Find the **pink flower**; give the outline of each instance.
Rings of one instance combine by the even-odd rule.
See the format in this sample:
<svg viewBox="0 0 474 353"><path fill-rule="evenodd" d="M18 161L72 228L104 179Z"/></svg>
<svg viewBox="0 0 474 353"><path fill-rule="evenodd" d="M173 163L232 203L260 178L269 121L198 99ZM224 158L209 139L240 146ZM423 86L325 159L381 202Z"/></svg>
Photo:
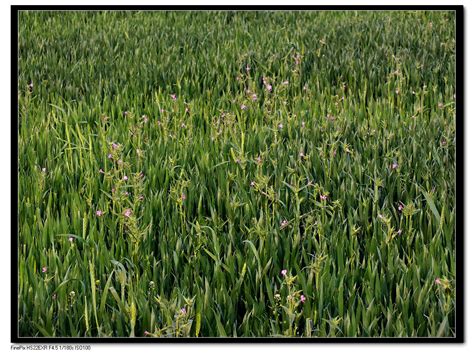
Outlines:
<svg viewBox="0 0 474 353"><path fill-rule="evenodd" d="M149 119L147 115L143 115L142 118L145 124L146 123L147 123Z"/></svg>
<svg viewBox="0 0 474 353"><path fill-rule="evenodd" d="M282 270L281 271L281 275L285 277L287 275L287 271L288 270L284 269Z"/></svg>
<svg viewBox="0 0 474 353"><path fill-rule="evenodd" d="M145 330L144 332L144 336L148 336L150 333L149 332Z"/></svg>
<svg viewBox="0 0 474 353"><path fill-rule="evenodd" d="M404 208L404 206L402 202L399 202L398 209L398 211L402 211Z"/></svg>
<svg viewBox="0 0 474 353"><path fill-rule="evenodd" d="M99 217L101 217L103 215L103 211L99 210L96 211L96 216Z"/></svg>
<svg viewBox="0 0 474 353"><path fill-rule="evenodd" d="M327 200L328 196L323 194L320 194L320 200L322 201Z"/></svg>
<svg viewBox="0 0 474 353"><path fill-rule="evenodd" d="M261 164L262 163L262 159L259 155L256 159L257 164Z"/></svg>
<svg viewBox="0 0 474 353"><path fill-rule="evenodd" d="M398 168L399 166L397 162L393 162L390 167L391 167L392 170L394 170Z"/></svg>
<svg viewBox="0 0 474 353"><path fill-rule="evenodd" d="M124 181L127 181L128 180L128 176L125 175L123 178Z"/></svg>
<svg viewBox="0 0 474 353"><path fill-rule="evenodd" d="M302 294L300 297L301 304L302 303L304 303L306 299L306 297Z"/></svg>
<svg viewBox="0 0 474 353"><path fill-rule="evenodd" d="M397 232L398 235L401 235L402 234L402 230L400 228Z"/></svg>
<svg viewBox="0 0 474 353"><path fill-rule="evenodd" d="M118 149L119 145L115 143L112 143L112 147L114 150Z"/></svg>
<svg viewBox="0 0 474 353"><path fill-rule="evenodd" d="M112 154L109 153L107 156L108 159L112 159L113 158Z"/></svg>
<svg viewBox="0 0 474 353"><path fill-rule="evenodd" d="M112 194L114 194L116 191L116 189L114 188L111 189Z"/></svg>
<svg viewBox="0 0 474 353"><path fill-rule="evenodd" d="M176 101L177 99L177 98L176 94L171 94L171 96L172 100Z"/></svg>
<svg viewBox="0 0 474 353"><path fill-rule="evenodd" d="M246 110L247 108L248 107L244 104L241 104L240 108L242 109L240 110Z"/></svg>
<svg viewBox="0 0 474 353"><path fill-rule="evenodd" d="M281 123L278 124L278 129L281 130L283 128L283 124Z"/></svg>
<svg viewBox="0 0 474 353"><path fill-rule="evenodd" d="M256 94L252 94L251 98L253 100L251 101L256 101L257 99L258 98Z"/></svg>
<svg viewBox="0 0 474 353"><path fill-rule="evenodd" d="M435 280L435 284L440 285L441 283L441 282L440 278L436 278Z"/></svg>
<svg viewBox="0 0 474 353"><path fill-rule="evenodd" d="M45 266L43 267L42 268L42 273L46 273L47 271L47 267Z"/></svg>
<svg viewBox="0 0 474 353"><path fill-rule="evenodd" d="M186 313L187 312L185 307L182 307L180 310L181 314L185 315Z"/></svg>
<svg viewBox="0 0 474 353"><path fill-rule="evenodd" d="M283 220L280 225L280 228L286 228L284 227L288 226L289 222L287 220Z"/></svg>
<svg viewBox="0 0 474 353"><path fill-rule="evenodd" d="M104 170L101 168L99 170L100 175L101 174L105 174Z"/></svg>
<svg viewBox="0 0 474 353"><path fill-rule="evenodd" d="M124 216L128 218L131 216L132 212L133 211L129 208L127 208L123 213Z"/></svg>
<svg viewBox="0 0 474 353"><path fill-rule="evenodd" d="M186 200L187 197L186 196L183 192L181 195L181 199L182 201Z"/></svg>
<svg viewBox="0 0 474 353"><path fill-rule="evenodd" d="M272 85L268 84L267 83L266 88L270 93L272 90Z"/></svg>

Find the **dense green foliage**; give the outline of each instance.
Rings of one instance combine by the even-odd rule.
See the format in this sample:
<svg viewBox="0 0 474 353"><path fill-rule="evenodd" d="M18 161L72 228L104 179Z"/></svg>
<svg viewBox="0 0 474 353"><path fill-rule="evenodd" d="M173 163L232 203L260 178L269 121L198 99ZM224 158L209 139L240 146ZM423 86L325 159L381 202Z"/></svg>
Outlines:
<svg viewBox="0 0 474 353"><path fill-rule="evenodd" d="M312 336L316 337L353 336L455 336L455 17L453 12L308 12L21 12L19 18L19 248L19 336L201 336Z"/></svg>

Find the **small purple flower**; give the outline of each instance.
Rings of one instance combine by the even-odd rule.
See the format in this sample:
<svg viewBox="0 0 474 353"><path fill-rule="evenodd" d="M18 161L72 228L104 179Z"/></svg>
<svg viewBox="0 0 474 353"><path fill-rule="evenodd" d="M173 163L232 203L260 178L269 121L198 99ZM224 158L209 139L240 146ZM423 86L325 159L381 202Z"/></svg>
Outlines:
<svg viewBox="0 0 474 353"><path fill-rule="evenodd" d="M170 95L172 100L176 101L177 99L177 98L176 94L172 94Z"/></svg>
<svg viewBox="0 0 474 353"><path fill-rule="evenodd" d="M267 83L266 88L270 93L272 90L272 85L268 84Z"/></svg>
<svg viewBox="0 0 474 353"><path fill-rule="evenodd" d="M242 109L240 110L247 110L247 106L245 104L241 104L240 108Z"/></svg>
<svg viewBox="0 0 474 353"><path fill-rule="evenodd" d="M320 194L320 200L323 201L327 200L328 196L324 194Z"/></svg>
<svg viewBox="0 0 474 353"><path fill-rule="evenodd" d="M404 206L402 202L399 202L398 209L398 211L402 211L404 208Z"/></svg>
<svg viewBox="0 0 474 353"><path fill-rule="evenodd" d="M302 294L300 297L301 304L302 303L304 303L306 299L306 297Z"/></svg>
<svg viewBox="0 0 474 353"><path fill-rule="evenodd" d="M185 201L187 197L186 198L186 194L182 193L181 196L181 200L184 201Z"/></svg>
<svg viewBox="0 0 474 353"><path fill-rule="evenodd" d="M392 170L394 170L398 168L399 166L397 162L393 162L390 167L391 167Z"/></svg>
<svg viewBox="0 0 474 353"><path fill-rule="evenodd" d="M107 156L108 159L112 159L113 158L112 154L109 153Z"/></svg>
<svg viewBox="0 0 474 353"><path fill-rule="evenodd" d="M127 208L123 213L123 215L127 218L129 218L131 216L132 212L133 211L129 208Z"/></svg>
<svg viewBox="0 0 474 353"><path fill-rule="evenodd" d="M118 149L119 145L115 143L112 143L112 147L114 150Z"/></svg>
<svg viewBox="0 0 474 353"><path fill-rule="evenodd" d="M123 180L126 181L128 180L128 176L126 175L124 175Z"/></svg>
<svg viewBox="0 0 474 353"><path fill-rule="evenodd" d="M186 309L187 308L183 307L180 309L180 313L184 315L187 313Z"/></svg>
<svg viewBox="0 0 474 353"><path fill-rule="evenodd" d="M256 94L252 94L251 98L253 100L251 101L256 101L258 98Z"/></svg>
<svg viewBox="0 0 474 353"><path fill-rule="evenodd" d="M441 283L441 282L440 278L436 278L435 280L435 284L440 285Z"/></svg>
<svg viewBox="0 0 474 353"><path fill-rule="evenodd" d="M400 228L397 232L398 235L401 235L402 234L402 230Z"/></svg>
<svg viewBox="0 0 474 353"><path fill-rule="evenodd" d="M280 228L282 229L288 226L289 223L286 219L284 220L280 223Z"/></svg>
<svg viewBox="0 0 474 353"><path fill-rule="evenodd" d="M95 213L97 217L101 217L103 215L103 211L101 210L97 210Z"/></svg>
<svg viewBox="0 0 474 353"><path fill-rule="evenodd" d="M146 123L150 120L149 119L147 115L143 115L142 118L144 123Z"/></svg>
<svg viewBox="0 0 474 353"><path fill-rule="evenodd" d="M285 277L287 274L287 270L286 269L282 269L281 271L281 275Z"/></svg>
<svg viewBox="0 0 474 353"><path fill-rule="evenodd" d="M43 267L42 268L42 273L46 273L47 271L47 267L45 266Z"/></svg>

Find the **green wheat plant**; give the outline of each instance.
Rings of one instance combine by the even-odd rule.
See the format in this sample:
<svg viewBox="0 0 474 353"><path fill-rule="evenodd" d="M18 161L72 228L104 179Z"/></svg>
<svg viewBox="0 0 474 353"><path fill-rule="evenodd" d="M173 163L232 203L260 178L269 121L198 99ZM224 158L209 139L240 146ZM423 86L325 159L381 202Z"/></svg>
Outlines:
<svg viewBox="0 0 474 353"><path fill-rule="evenodd" d="M455 178L456 174L455 12L445 11L386 11L20 11L18 39L18 249L18 327L20 337L41 337L197 337L454 337L456 332Z"/></svg>

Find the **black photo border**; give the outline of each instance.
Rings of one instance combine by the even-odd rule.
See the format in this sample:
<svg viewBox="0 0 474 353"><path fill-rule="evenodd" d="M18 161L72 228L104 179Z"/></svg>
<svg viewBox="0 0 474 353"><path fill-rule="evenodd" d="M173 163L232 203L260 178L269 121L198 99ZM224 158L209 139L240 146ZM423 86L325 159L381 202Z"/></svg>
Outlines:
<svg viewBox="0 0 474 353"><path fill-rule="evenodd" d="M303 6L282 5L264 6L260 5L198 6L184 5L180 6L118 5L11 5L11 256L11 342L27 344L94 343L258 343L464 343L464 335L464 265L464 137L464 7L460 5L357 5ZM213 337L191 338L149 338L141 337L133 338L117 337L113 338L75 337L20 337L18 330L18 220L19 216L18 209L18 78L18 19L19 11L37 11L53 10L60 11L75 11L120 10L137 11L144 10L167 11L177 10L184 11L304 11L343 10L388 11L392 10L403 11L421 10L426 11L454 11L456 15L456 169L456 223L455 240L456 272L455 337L450 337L318 337L305 338L255 337L225 338Z"/></svg>

